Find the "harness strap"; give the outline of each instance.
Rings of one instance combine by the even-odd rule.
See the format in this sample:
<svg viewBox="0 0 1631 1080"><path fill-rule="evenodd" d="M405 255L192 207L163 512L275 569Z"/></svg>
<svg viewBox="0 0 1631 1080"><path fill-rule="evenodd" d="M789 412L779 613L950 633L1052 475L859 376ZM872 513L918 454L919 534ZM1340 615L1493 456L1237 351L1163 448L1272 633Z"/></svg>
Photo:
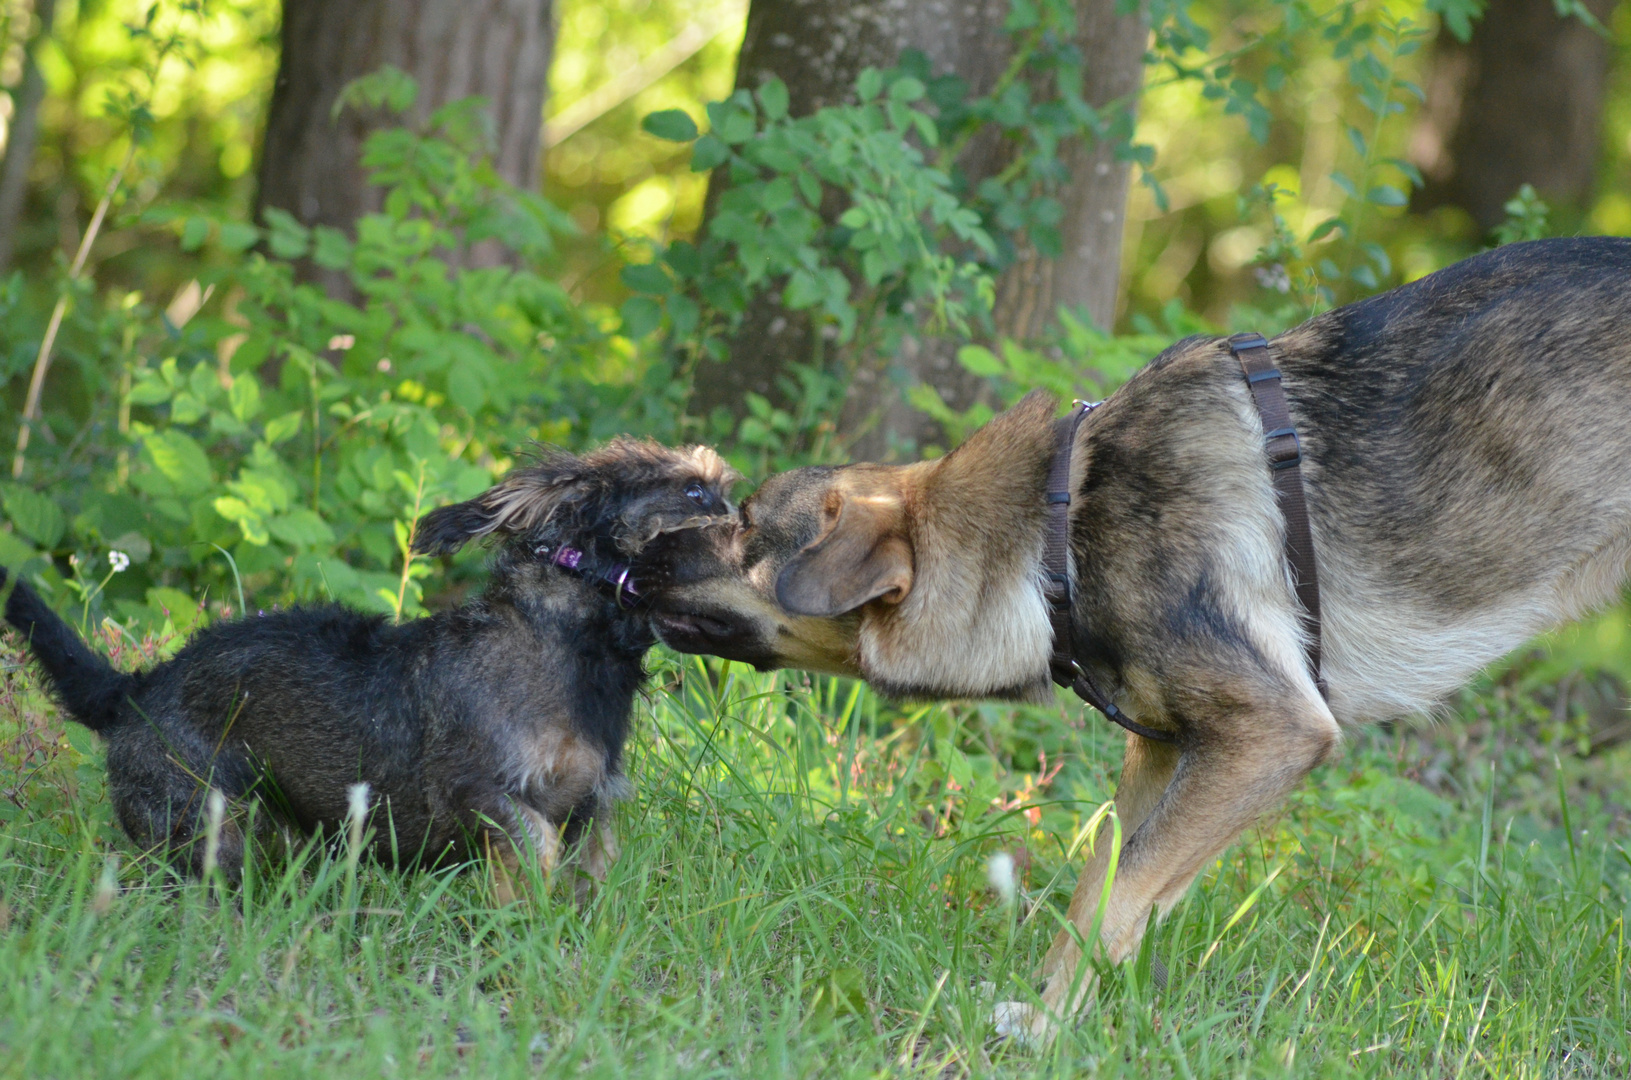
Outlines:
<svg viewBox="0 0 1631 1080"><path fill-rule="evenodd" d="M1047 482L1048 517L1043 559L1045 576L1044 591L1048 604L1054 641L1049 671L1055 683L1069 688L1080 698L1111 721L1144 738L1175 745L1179 740L1173 733L1149 727L1129 718L1099 690L1075 657L1072 623L1072 605L1068 555L1069 551L1068 509L1071 498L1069 487L1070 464L1075 438L1081 421L1096 406L1079 401L1071 413L1056 423L1056 445Z"/></svg>
<svg viewBox="0 0 1631 1080"><path fill-rule="evenodd" d="M1316 561L1300 467L1302 459L1300 441L1291 420L1282 381L1269 344L1260 333L1251 332L1232 335L1227 342L1231 353L1242 367L1265 432L1265 444L1278 506L1285 521L1284 552L1291 568L1305 633L1307 666L1322 697L1329 697L1321 671L1321 613Z"/></svg>

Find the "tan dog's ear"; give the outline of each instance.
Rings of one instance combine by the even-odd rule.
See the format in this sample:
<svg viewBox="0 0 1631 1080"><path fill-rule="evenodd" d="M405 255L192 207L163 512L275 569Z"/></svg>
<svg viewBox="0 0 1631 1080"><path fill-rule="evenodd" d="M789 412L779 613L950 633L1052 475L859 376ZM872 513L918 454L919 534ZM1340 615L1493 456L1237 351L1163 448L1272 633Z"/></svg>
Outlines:
<svg viewBox="0 0 1631 1080"><path fill-rule="evenodd" d="M777 600L791 614L811 616L833 616L849 612L877 598L895 604L905 599L913 583L913 551L905 533L905 510L897 495L832 495L826 513L831 523L824 534L802 550L784 567L777 579Z"/></svg>

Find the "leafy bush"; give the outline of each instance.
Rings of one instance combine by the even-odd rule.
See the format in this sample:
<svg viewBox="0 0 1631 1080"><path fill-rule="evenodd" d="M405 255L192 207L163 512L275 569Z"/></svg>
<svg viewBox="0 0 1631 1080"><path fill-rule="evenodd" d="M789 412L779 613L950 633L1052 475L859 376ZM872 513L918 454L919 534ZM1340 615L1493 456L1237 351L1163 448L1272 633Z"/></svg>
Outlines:
<svg viewBox="0 0 1631 1080"><path fill-rule="evenodd" d="M14 483L4 489L13 532L0 534L0 561L54 578L53 556L69 556L70 580L91 598L89 552L119 549L133 564L96 601L127 621L160 622L188 596L253 594L261 604L324 596L399 614L421 611L420 580L429 569L406 558L408 534L422 509L481 491L529 439L576 444L633 425L671 435L678 402L667 372L607 332L611 313L577 303L545 273L555 237L572 226L543 200L503 184L488 164L478 100L439 109L420 131L404 127L377 132L366 145L364 163L386 190L383 210L359 221L354 238L324 227L310 232L286 214L272 212L265 228L171 210L149 212L148 224L174 230L187 250L211 249L223 268L202 273L191 300L162 313L137 300L108 305L89 337L109 344L98 390L107 400L91 427L91 446L32 459L49 497ZM388 70L352 88L351 97L404 110L413 100L412 80ZM300 259L346 275L359 297L355 303L330 297L295 274ZM498 240L509 256L497 266L461 269L446 255ZM622 423L631 400L643 414ZM197 313L211 294L226 299Z"/></svg>

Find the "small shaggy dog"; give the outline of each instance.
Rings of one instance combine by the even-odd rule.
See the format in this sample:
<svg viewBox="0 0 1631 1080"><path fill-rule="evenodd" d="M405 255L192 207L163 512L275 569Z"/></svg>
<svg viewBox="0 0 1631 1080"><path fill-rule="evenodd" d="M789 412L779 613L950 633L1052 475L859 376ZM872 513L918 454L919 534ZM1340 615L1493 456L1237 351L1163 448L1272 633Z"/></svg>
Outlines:
<svg viewBox="0 0 1631 1080"><path fill-rule="evenodd" d="M25 637L55 696L71 717L107 738L110 791L120 822L136 845L161 851L177 869L199 875L211 863L235 881L245 853L241 809L256 799L276 821L308 833L343 831L354 786L368 784L374 856L396 865L438 865L486 855L500 899L513 897L512 879L525 857L553 870L563 847L583 837L582 870L601 881L616 852L608 811L626 785L619 763L645 654L654 641L644 609L647 591L710 525L732 519L728 490L736 475L707 447L672 449L624 438L582 457L551 450L471 501L438 509L419 521L413 547L423 553L448 554L477 537L497 537L490 583L482 597L450 611L399 625L336 605L305 607L219 623L200 633L172 659L141 673L118 673L19 580L5 603L5 619Z"/></svg>

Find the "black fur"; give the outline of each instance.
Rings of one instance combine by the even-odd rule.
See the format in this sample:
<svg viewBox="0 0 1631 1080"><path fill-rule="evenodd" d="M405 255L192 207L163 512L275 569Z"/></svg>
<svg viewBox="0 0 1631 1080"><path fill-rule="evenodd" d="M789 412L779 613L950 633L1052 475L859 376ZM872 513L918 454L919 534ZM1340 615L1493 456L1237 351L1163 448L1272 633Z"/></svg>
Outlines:
<svg viewBox="0 0 1631 1080"><path fill-rule="evenodd" d="M32 647L40 669L54 694L74 718L94 731L104 732L118 721L120 708L137 683L135 677L117 671L103 657L91 650L32 590L19 580L5 602L4 617ZM0 590L4 589L9 573L0 567Z"/></svg>
<svg viewBox="0 0 1631 1080"><path fill-rule="evenodd" d="M369 784L375 855L400 865L464 861L503 838L506 861L556 842L539 834L542 820L571 843L592 818L603 823L622 782L621 759L634 695L643 680L642 657L654 640L643 608L625 609L601 582L554 565L546 553L569 543L597 564L632 563L637 582L663 577L654 561L681 553L697 526L728 519L730 470L706 448L674 450L622 439L582 458L554 450L475 499L428 514L415 534L419 551L449 552L479 535L500 537L483 596L455 610L399 625L336 605L313 606L219 623L201 632L172 659L140 674L120 674L91 650L20 580L6 605L6 619L26 638L54 694L73 718L107 736L110 792L123 828L139 846L163 850L179 869L201 872L208 788L219 789L235 809L256 798L280 821L308 833L343 829L352 784ZM219 832L219 865L231 877L242 867L243 835L231 818Z"/></svg>

